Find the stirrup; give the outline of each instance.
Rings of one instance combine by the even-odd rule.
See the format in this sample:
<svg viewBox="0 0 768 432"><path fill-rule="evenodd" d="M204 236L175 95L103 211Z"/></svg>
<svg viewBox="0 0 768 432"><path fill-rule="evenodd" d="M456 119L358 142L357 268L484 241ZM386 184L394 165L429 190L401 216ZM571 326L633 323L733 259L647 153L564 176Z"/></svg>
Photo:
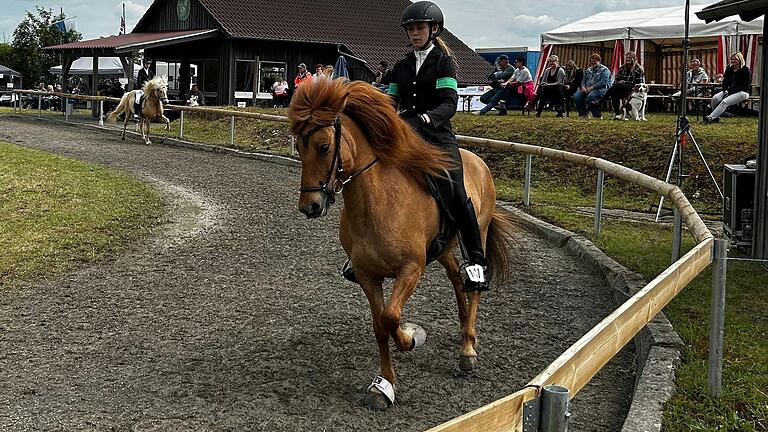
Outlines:
<svg viewBox="0 0 768 432"><path fill-rule="evenodd" d="M484 274L487 272L487 267L479 264L467 264L462 267L461 271L467 275L464 279L464 292L485 291L489 291L489 286Z"/></svg>
<svg viewBox="0 0 768 432"><path fill-rule="evenodd" d="M343 266L341 272L342 276L349 281L353 282L354 283L359 283L354 273L352 266L351 260L348 259Z"/></svg>

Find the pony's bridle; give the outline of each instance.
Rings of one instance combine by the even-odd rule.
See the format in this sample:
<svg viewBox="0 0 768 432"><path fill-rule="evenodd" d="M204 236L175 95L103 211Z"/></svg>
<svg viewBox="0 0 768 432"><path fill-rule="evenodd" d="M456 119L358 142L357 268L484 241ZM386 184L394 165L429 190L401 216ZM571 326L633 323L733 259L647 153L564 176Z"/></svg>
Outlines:
<svg viewBox="0 0 768 432"><path fill-rule="evenodd" d="M314 187L300 187L299 192L321 192L325 193L330 203L335 202L335 196L339 194L343 191L345 185L350 182L357 176L366 171L378 162L378 158L376 158L361 169L351 174L345 179L343 179L344 172L341 154L341 140L342 132L340 118L336 117L332 125L327 124L319 125L312 129L307 133L302 135L302 139L305 145L308 145L310 137L319 130L332 126L334 127L334 151L332 163L327 176L325 183L320 186Z"/></svg>

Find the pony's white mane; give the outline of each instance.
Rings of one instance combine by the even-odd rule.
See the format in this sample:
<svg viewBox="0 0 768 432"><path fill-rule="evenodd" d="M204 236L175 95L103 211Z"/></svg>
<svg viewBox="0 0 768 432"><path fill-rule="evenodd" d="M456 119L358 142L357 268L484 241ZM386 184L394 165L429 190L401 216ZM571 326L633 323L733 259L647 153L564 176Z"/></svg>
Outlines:
<svg viewBox="0 0 768 432"><path fill-rule="evenodd" d="M159 76L152 79L144 83L142 90L146 93L150 93L154 90L161 88L167 88L168 84L168 80L167 76Z"/></svg>

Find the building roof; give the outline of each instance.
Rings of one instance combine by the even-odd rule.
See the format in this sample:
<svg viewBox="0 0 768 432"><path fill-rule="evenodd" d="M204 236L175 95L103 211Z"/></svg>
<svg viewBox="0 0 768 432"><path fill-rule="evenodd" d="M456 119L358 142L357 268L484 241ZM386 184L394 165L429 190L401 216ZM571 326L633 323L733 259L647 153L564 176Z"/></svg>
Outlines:
<svg viewBox="0 0 768 432"><path fill-rule="evenodd" d="M121 35L75 42L61 45L46 47L43 49L70 50L82 50L105 49L114 50L115 53L129 52L151 47L213 36L218 31L215 29L204 29L200 30L177 31L169 32L143 33L133 33Z"/></svg>
<svg viewBox="0 0 768 432"><path fill-rule="evenodd" d="M197 0L219 24L226 35L233 38L276 40L344 45L353 56L364 59L373 71L381 60L386 60L391 64L404 57L409 48L404 31L400 26L402 11L411 4L410 0L398 0L355 2L344 0L307 1L303 0L281 0L278 7L273 1L259 0ZM459 81L463 83L485 83L490 67L488 63L454 35L447 31L441 37L453 51L459 67ZM158 11L167 0L156 0L137 25L135 30L141 30L153 12ZM456 17L448 17L447 27L460 19ZM283 12L276 12L276 8Z"/></svg>
<svg viewBox="0 0 768 432"><path fill-rule="evenodd" d="M751 21L765 14L768 9L768 0L724 0L708 6L696 14L701 19L707 22L718 21L733 15L739 15L743 21Z"/></svg>
<svg viewBox="0 0 768 432"><path fill-rule="evenodd" d="M21 74L5 66L1 65L0 66L0 75L4 75L21 76Z"/></svg>
<svg viewBox="0 0 768 432"><path fill-rule="evenodd" d="M664 45L664 41L678 43L684 37L684 6L650 8L621 11L611 11L601 12L542 34L544 44L573 44L597 42L621 39L637 39L654 40ZM690 38L709 38L724 35L761 34L763 21L759 20L747 23L735 18L716 23L706 23L694 14L702 9L704 5L690 5Z"/></svg>

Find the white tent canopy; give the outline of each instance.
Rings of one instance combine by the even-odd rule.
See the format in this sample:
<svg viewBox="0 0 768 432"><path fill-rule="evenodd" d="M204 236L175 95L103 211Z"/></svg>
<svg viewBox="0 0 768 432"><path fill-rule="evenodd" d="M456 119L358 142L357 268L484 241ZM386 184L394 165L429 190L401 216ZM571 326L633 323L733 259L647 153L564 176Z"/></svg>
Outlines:
<svg viewBox="0 0 768 432"><path fill-rule="evenodd" d="M98 57L98 73L101 75L123 75L124 73L119 57ZM92 75L93 67L93 57L81 57L73 62L69 72L70 75ZM62 65L50 67L49 72L57 75L61 75L63 70ZM136 77L141 66L134 63L134 77Z"/></svg>
<svg viewBox="0 0 768 432"><path fill-rule="evenodd" d="M609 11L596 14L542 34L542 44L579 44L621 39L643 39L647 40L682 39L684 35L684 5L674 7L652 8L623 11ZM707 5L690 5L690 19L689 38L696 38L756 34L762 34L763 22L762 17L747 23L734 16L718 22L706 23L694 15Z"/></svg>

